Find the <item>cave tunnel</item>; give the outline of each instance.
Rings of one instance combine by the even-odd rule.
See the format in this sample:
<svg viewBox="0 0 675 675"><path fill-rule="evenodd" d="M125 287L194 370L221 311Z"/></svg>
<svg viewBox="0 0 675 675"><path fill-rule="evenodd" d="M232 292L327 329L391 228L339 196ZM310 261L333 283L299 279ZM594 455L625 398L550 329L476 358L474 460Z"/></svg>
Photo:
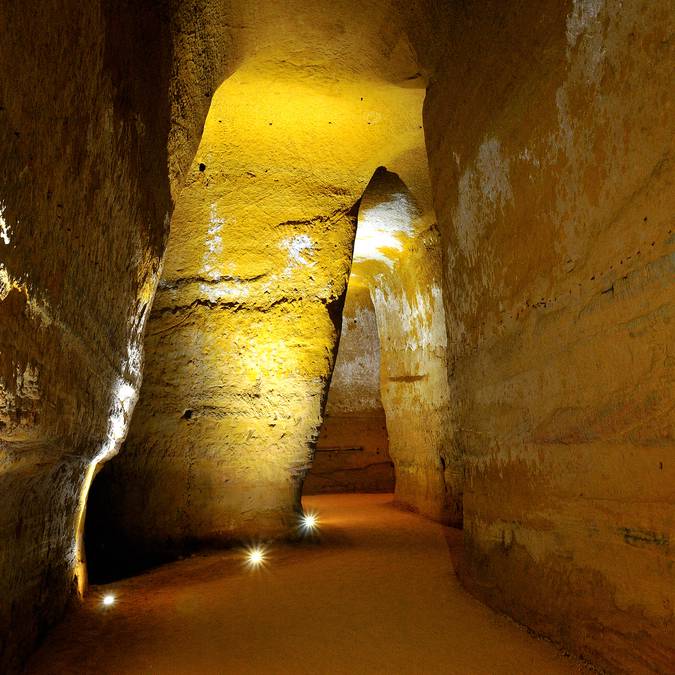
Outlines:
<svg viewBox="0 0 675 675"><path fill-rule="evenodd" d="M668 0L548 0L526 7L514 0L381 0L357 7L351 0L187 0L77 3L72 0L10 0L0 7L0 521L0 673L675 673L675 406L673 402L675 269L672 70L675 11Z"/></svg>
<svg viewBox="0 0 675 675"><path fill-rule="evenodd" d="M361 286L355 277L350 276L342 319L339 346L329 388L321 426L311 467L303 483L303 495L355 492L369 493L376 492L394 493L395 481L394 467L389 450L389 440L380 387L380 342L374 308L368 287Z"/></svg>

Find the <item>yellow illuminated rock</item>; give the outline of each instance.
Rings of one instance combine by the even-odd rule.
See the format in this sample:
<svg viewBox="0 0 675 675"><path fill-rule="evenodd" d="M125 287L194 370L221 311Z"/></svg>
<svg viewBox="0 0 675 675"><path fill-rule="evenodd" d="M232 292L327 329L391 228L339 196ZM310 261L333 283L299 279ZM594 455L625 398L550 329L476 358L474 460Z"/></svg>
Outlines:
<svg viewBox="0 0 675 675"><path fill-rule="evenodd" d="M292 77L281 67L273 80L265 61L245 63L214 95L200 146L175 209L164 268L147 333L145 381L124 451L100 476L101 494L90 507L105 509L118 546L160 556L189 543L223 541L255 535L280 535L294 528L303 478L309 468L332 368L353 248L359 200L378 165L403 166L407 175L426 167L420 121L423 90L381 82Z"/></svg>
<svg viewBox="0 0 675 675"><path fill-rule="evenodd" d="M303 484L303 495L345 492L393 492L395 481L393 464L390 457L386 418L380 391L380 366L381 352L376 317L368 286L363 285L352 273L349 282L342 317L340 341L334 369L331 378L323 420L310 471Z"/></svg>
<svg viewBox="0 0 675 675"><path fill-rule="evenodd" d="M453 453L449 421L445 314L442 300L440 240L430 202L426 165L420 165L415 177L416 195L395 173L377 170L361 202L352 276L370 289L381 343L381 389L389 437L390 453L396 468L396 497L399 502L435 519L461 524L461 472L459 455Z"/></svg>

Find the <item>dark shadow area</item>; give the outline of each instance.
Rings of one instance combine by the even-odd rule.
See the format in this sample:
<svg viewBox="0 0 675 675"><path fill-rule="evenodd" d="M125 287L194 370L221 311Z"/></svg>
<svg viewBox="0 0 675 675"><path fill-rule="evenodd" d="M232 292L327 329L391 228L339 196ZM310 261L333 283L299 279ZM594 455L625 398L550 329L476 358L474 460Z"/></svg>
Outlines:
<svg viewBox="0 0 675 675"><path fill-rule="evenodd" d="M118 520L112 507L112 503L106 489L106 470L110 470L107 464L93 480L89 493L85 523L84 542L89 583L95 585L109 583L133 576L173 560L179 557L178 551L173 554L164 552L153 554L136 547L125 539L123 535L116 527Z"/></svg>

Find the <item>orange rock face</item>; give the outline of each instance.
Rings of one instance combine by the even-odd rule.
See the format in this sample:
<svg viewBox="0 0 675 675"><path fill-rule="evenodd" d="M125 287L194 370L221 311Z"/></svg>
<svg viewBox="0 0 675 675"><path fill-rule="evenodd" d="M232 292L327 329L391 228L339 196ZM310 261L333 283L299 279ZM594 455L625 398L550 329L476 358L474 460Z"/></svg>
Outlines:
<svg viewBox="0 0 675 675"><path fill-rule="evenodd" d="M210 100L205 95L229 68L221 46L210 51L211 64L203 52L188 51L181 37L204 27L205 14L177 7L169 18L148 1L113 7L107 3L39 2L6 2L0 9L0 166L3 178L0 194L0 671L12 670L86 583L81 536L89 484L98 466L119 451L140 385L144 327L153 299L172 210L171 196L196 148Z"/></svg>
<svg viewBox="0 0 675 675"><path fill-rule="evenodd" d="M410 165L409 153L425 160L421 124L422 88L388 83L369 61L359 61L349 34L330 50L359 69L354 73L336 71L334 79L309 69L306 77L299 77L277 40L261 30L269 44L245 63L215 92L199 148L176 205L162 274L147 331L144 385L123 452L103 470L97 482L102 494L91 501L90 520L100 519L101 547L153 559L203 545L227 545L243 539L284 536L295 530L302 481L310 466L335 355L355 233L359 200L379 163ZM293 38L300 48L300 38L317 39L311 27Z"/></svg>
<svg viewBox="0 0 675 675"><path fill-rule="evenodd" d="M0 670L7 672L62 610L75 584L83 582L77 531L93 466L116 451L140 381L140 354L144 321L150 308L170 204L169 182L166 170L168 115L152 101L167 84L169 59L160 46L167 33L157 15L129 10L113 18L102 7L8 2L0 12L0 122L2 187L0 191ZM150 25L149 58L140 58L134 42Z"/></svg>

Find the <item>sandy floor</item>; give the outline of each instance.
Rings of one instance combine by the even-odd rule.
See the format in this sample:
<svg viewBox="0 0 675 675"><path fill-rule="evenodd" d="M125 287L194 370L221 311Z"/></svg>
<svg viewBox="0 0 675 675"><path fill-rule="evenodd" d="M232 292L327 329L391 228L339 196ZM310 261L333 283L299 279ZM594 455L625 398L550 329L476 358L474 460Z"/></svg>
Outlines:
<svg viewBox="0 0 675 675"><path fill-rule="evenodd" d="M223 673L379 673L546 674L580 672L580 667L547 643L533 638L507 619L494 613L463 591L455 577L443 527L392 507L389 495L307 496L304 507L318 510L322 520L322 542L271 548L265 569L247 570L238 551L194 557L109 586L92 588L83 607L57 626L29 666L28 673ZM109 608L100 604L104 593L115 592L118 601Z"/></svg>

